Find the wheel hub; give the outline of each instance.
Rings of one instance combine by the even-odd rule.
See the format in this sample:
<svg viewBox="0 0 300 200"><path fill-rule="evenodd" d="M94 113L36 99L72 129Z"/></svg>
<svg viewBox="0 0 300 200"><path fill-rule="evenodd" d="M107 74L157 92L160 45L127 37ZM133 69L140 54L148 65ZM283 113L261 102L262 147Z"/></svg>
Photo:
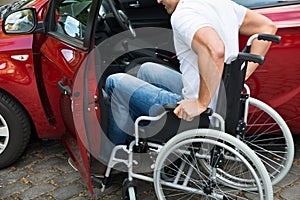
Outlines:
<svg viewBox="0 0 300 200"><path fill-rule="evenodd" d="M9 138L9 129L7 124L5 120L1 114L0 116L0 154L2 154L6 148L8 144Z"/></svg>

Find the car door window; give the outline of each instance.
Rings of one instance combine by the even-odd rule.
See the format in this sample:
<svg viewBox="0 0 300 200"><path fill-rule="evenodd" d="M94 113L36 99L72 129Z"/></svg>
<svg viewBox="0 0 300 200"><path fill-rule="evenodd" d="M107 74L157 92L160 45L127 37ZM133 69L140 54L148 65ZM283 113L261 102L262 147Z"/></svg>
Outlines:
<svg viewBox="0 0 300 200"><path fill-rule="evenodd" d="M61 0L63 1L59 1L55 4L56 12L56 19L55 32L73 39L73 38L79 40L83 41L85 36L88 18L89 17L90 9L92 2L92 0Z"/></svg>

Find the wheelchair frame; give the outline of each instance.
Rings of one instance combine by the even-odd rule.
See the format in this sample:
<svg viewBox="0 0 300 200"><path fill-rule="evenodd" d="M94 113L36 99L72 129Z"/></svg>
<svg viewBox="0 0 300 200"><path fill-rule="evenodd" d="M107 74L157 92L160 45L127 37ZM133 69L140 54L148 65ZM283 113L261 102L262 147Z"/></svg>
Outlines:
<svg viewBox="0 0 300 200"><path fill-rule="evenodd" d="M285 129L284 136L287 146L289 150L285 156L286 161L283 165L283 174L281 170L274 169L275 175L270 179L269 174L274 173L268 171L263 163L264 159L241 140L242 135L239 133L235 136L225 132L226 128L226 123L223 117L219 114L209 110L206 114L216 119L216 123L219 130L211 129L196 129L188 130L178 134L173 137L163 145L156 143L146 141L146 142L141 141L140 136L141 127L139 125L141 121L158 121L170 111L166 111L155 117L145 116L138 117L135 122L135 139L128 145L118 145L114 147L111 154L103 182L102 192L104 190L112 168L117 164L122 163L128 168L128 175L126 187L125 199L136 199L133 180L138 179L154 183L156 194L159 199L165 199L162 187L162 185L171 186L178 189L185 189L191 192L217 199L234 199L224 194L215 192L218 180L226 187L236 189L240 189L247 192L258 192L259 199L273 199L273 195L272 184L278 183L288 172L292 163L294 153L292 136L287 126L278 113L263 103L250 97L250 89L245 84L246 96L244 108L239 117L246 125L248 120L249 106L253 102L257 105L261 103L263 106L267 107L268 113L271 117L275 118L276 123ZM200 152L194 152L195 156L210 161L204 163L204 165L211 165L203 170L210 174L205 182L210 182L204 188L192 189L188 188L188 183L192 176L192 172L195 167L190 163L188 174L181 185L169 183L165 180L161 179L161 174L162 166L167 157L175 152L180 152L180 155L188 152L187 150L175 149L180 147L183 148L189 144L193 145L188 147L194 150L193 143L206 144L218 146L216 155L223 154L222 159L213 160L214 154L208 155L196 155ZM152 177L142 174L134 172L134 165L138 165L138 161L134 160L135 147L142 146L146 144L146 152L150 151L156 153L157 157L151 168L154 172ZM263 63L263 57L249 54L252 42L255 39L271 41L279 43L281 39L276 36L265 34L257 34L250 37L243 52L239 54L245 64L249 61ZM231 174L219 169L224 158L234 162L242 162L250 172L247 178L241 177L236 177L240 174ZM117 158L117 152L122 151L128 155L127 159L121 158ZM181 174L174 176L177 184ZM242 134L246 134L244 128L238 127L242 130ZM227 176L224 179L220 178L222 173ZM226 64L238 58L231 58ZM232 181L241 181L236 184ZM232 158L224 153L232 155ZM253 177L250 180L249 176Z"/></svg>

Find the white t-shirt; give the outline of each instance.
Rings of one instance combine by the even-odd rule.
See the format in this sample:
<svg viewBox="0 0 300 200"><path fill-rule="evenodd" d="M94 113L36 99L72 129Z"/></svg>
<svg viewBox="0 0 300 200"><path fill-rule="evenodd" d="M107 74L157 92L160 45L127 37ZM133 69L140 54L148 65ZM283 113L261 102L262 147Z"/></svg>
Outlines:
<svg viewBox="0 0 300 200"><path fill-rule="evenodd" d="M180 69L183 75L183 83L184 87L182 92L185 98L194 99L198 98L198 94L200 81L197 58L196 54L191 47L193 38L196 31L203 27L213 27L222 39L225 45L225 60L232 55L236 55L239 51L238 39L239 29L240 26L243 21L246 11L245 7L241 6L230 0L180 0L176 8L171 17L171 22L174 35L174 43L177 55L180 62ZM215 108L216 94L209 107Z"/></svg>

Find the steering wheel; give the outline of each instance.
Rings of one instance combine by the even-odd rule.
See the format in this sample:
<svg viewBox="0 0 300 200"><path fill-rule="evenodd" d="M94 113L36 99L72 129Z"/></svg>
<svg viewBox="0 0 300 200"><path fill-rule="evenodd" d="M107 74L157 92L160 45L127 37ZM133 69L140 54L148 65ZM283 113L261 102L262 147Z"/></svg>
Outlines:
<svg viewBox="0 0 300 200"><path fill-rule="evenodd" d="M118 10L115 5L113 1L114 0L108 0L108 3L116 20L122 29L125 31L129 30L133 37L136 37L136 33L132 26L130 21L127 16L122 10Z"/></svg>

